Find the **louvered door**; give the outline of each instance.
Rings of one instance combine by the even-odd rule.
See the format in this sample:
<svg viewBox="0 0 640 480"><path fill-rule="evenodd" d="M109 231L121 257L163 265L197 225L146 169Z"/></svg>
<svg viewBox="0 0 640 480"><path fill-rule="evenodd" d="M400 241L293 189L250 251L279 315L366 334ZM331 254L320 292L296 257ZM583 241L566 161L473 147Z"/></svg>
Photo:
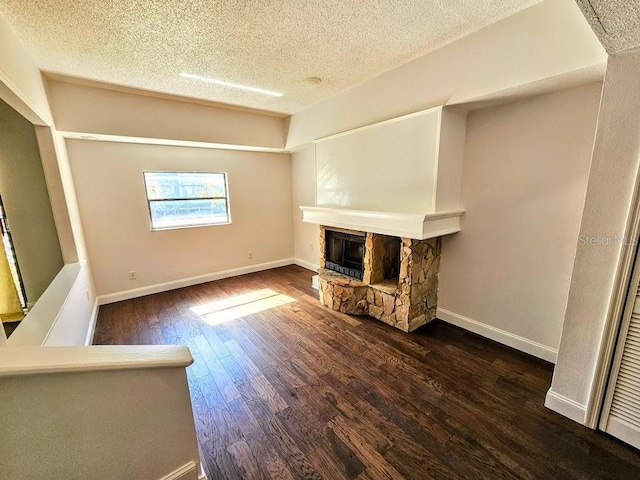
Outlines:
<svg viewBox="0 0 640 480"><path fill-rule="evenodd" d="M629 297L621 325L610 377L608 389L604 405L600 428L610 434L640 449L640 290L638 286L638 277L637 272L632 281ZM639 259L636 259L636 272L638 268Z"/></svg>

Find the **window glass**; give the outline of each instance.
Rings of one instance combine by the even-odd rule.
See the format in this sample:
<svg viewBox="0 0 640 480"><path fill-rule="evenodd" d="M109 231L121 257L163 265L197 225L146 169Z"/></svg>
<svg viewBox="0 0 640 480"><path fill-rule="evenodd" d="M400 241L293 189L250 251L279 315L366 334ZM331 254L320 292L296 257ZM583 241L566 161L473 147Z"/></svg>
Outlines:
<svg viewBox="0 0 640 480"><path fill-rule="evenodd" d="M222 173L171 172L143 172L152 228L154 230L230 223L227 189L226 174Z"/></svg>

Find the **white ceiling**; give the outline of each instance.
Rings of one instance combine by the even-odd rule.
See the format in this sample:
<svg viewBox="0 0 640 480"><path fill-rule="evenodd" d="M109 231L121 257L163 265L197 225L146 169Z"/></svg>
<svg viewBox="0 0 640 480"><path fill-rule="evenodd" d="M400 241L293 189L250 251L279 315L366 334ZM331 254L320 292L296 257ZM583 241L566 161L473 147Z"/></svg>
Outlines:
<svg viewBox="0 0 640 480"><path fill-rule="evenodd" d="M583 13L588 20L604 46L609 53L615 53L640 47L640 1L636 0L576 0Z"/></svg>
<svg viewBox="0 0 640 480"><path fill-rule="evenodd" d="M285 113L293 113L357 85L384 72L533 5L542 0L249 0L242 1L153 0L0 0L0 8L41 69L99 81ZM270 97L179 77L181 71L283 93L282 97ZM321 77L324 81L316 86L303 81L308 76Z"/></svg>

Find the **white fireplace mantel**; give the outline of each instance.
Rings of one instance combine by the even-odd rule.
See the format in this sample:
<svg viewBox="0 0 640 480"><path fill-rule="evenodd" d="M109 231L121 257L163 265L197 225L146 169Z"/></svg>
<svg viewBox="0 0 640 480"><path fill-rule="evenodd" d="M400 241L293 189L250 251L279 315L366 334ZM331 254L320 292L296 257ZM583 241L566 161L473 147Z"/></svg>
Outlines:
<svg viewBox="0 0 640 480"><path fill-rule="evenodd" d="M303 213L303 222L309 223L394 236L422 240L454 233L460 231L460 217L464 213L463 209L434 213L401 213L368 211L339 208L299 206Z"/></svg>

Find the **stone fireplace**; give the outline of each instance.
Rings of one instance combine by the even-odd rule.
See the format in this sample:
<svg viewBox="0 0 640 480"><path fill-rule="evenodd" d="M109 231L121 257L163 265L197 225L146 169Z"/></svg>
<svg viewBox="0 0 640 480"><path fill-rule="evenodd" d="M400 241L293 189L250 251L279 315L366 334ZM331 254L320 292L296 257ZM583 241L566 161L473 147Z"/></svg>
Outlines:
<svg viewBox="0 0 640 480"><path fill-rule="evenodd" d="M328 308L348 314L369 315L406 332L412 331L434 319L436 315L441 241L441 237L419 240L367 232L320 226L320 249L319 294L321 303Z"/></svg>
<svg viewBox="0 0 640 480"><path fill-rule="evenodd" d="M320 225L320 266L318 280L321 302L330 309L350 314L369 315L407 332L412 331L436 317L441 237L460 232L460 218L464 212L461 200L463 163L466 128L466 112L442 106L425 110L344 131L315 140L313 151L315 166L315 205L301 205L303 222Z"/></svg>

